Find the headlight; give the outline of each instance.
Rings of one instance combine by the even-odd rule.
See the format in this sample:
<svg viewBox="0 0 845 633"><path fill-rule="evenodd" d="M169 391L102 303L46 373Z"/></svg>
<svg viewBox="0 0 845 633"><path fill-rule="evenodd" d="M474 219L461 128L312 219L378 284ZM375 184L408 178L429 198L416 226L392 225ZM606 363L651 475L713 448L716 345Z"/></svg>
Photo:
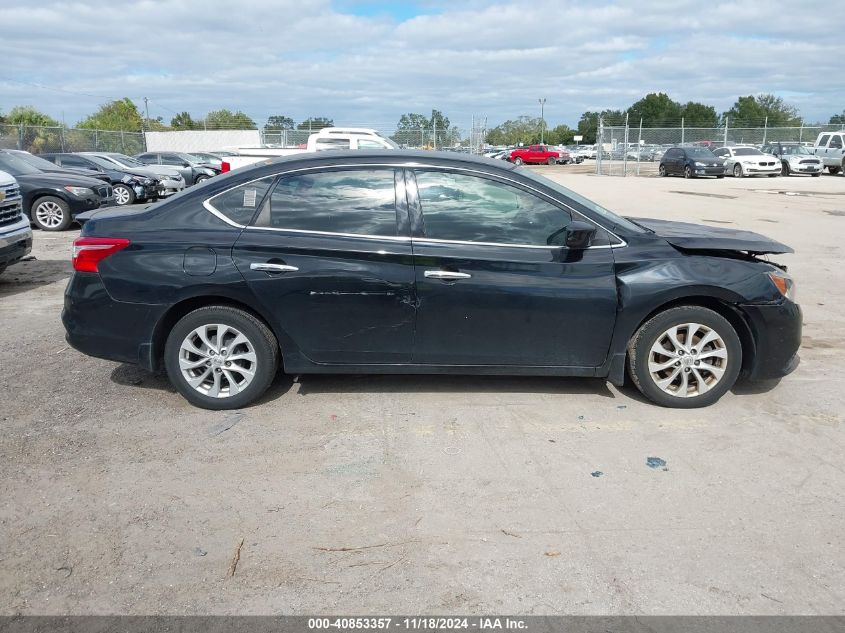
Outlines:
<svg viewBox="0 0 845 633"><path fill-rule="evenodd" d="M82 196L91 195L94 193L92 189L83 187L65 186L64 189L70 193L77 196Z"/></svg>
<svg viewBox="0 0 845 633"><path fill-rule="evenodd" d="M696 161L695 164L695 166L700 167L705 167L706 165L706 163L698 161Z"/></svg>
<svg viewBox="0 0 845 633"><path fill-rule="evenodd" d="M766 273L777 289L783 296L791 301L795 301L795 285L793 279L789 275L782 271L771 271L773 272Z"/></svg>
<svg viewBox="0 0 845 633"><path fill-rule="evenodd" d="M165 175L157 175L157 179L158 178L162 180L171 180L175 178L173 176Z"/></svg>
<svg viewBox="0 0 845 633"><path fill-rule="evenodd" d="M747 160L743 160L742 163L742 164L747 165L751 165L755 164L754 161Z"/></svg>

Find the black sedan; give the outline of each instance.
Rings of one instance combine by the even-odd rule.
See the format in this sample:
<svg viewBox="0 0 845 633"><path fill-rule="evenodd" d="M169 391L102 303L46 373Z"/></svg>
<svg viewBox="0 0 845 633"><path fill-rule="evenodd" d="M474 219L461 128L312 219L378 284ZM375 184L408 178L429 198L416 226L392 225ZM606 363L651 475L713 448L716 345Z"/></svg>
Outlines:
<svg viewBox="0 0 845 633"><path fill-rule="evenodd" d="M114 193L115 203L119 206L130 205L136 202L153 201L163 194L164 188L158 179L126 169L121 169L114 163L96 155L71 153L47 153L40 157L62 168L71 168L77 170L86 170L92 175L106 177L112 185Z"/></svg>
<svg viewBox="0 0 845 633"><path fill-rule="evenodd" d="M0 171L8 172L16 178L20 187L23 209L35 226L48 231L60 231L68 228L77 214L113 204L112 186L98 179L73 174L53 173L44 173L8 150L0 150Z"/></svg>
<svg viewBox="0 0 845 633"><path fill-rule="evenodd" d="M718 178L724 178L725 172L725 160L716 156L708 147L676 147L668 149L663 155L659 164L659 176L681 175L688 179L702 176L714 176Z"/></svg>
<svg viewBox="0 0 845 633"><path fill-rule="evenodd" d="M155 369L163 364L175 387L193 404L210 409L238 408L257 400L270 384L280 365L289 373L473 373L602 377L620 386L628 373L644 395L660 405L689 408L715 403L742 374L754 379L783 377L797 365L802 313L793 299L793 281L782 266L765 261L763 254L792 252L789 247L754 233L673 222L625 219L539 175L500 161L428 152L364 152L307 154L269 161L216 178L204 186L138 213L91 212L74 247L73 274L67 290L63 320L70 345L87 354Z"/></svg>
<svg viewBox="0 0 845 633"><path fill-rule="evenodd" d="M85 176L94 178L111 184L111 180L107 175L86 169L78 168L63 167L40 156L33 155L29 152L21 150L7 150L8 152L21 159L43 172L48 173L68 175L71 174L79 176Z"/></svg>

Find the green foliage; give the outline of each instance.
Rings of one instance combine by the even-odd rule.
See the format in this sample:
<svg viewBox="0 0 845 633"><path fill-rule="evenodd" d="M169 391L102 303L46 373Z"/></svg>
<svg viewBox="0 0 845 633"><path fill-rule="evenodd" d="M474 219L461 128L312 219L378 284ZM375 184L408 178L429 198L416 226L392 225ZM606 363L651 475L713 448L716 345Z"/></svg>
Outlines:
<svg viewBox="0 0 845 633"><path fill-rule="evenodd" d="M553 145L568 144L572 143L574 140L575 131L570 128L566 125L562 124L550 129L545 130L544 138L545 142Z"/></svg>
<svg viewBox="0 0 845 633"><path fill-rule="evenodd" d="M755 97L751 96L739 97L731 109L724 113L723 117L728 117L728 123L731 128L750 127L762 127L768 118L768 127L785 127L798 126L801 122L796 108L788 104L781 98L771 94L762 94Z"/></svg>
<svg viewBox="0 0 845 633"><path fill-rule="evenodd" d="M436 148L450 147L461 142L460 134L457 128L451 125L450 119L437 109L433 109L430 117L417 113L408 113L401 116L396 127L396 131L391 138L401 145L420 147L431 147L436 144Z"/></svg>
<svg viewBox="0 0 845 633"><path fill-rule="evenodd" d="M534 117L523 115L516 119L507 121L489 130L485 138L486 142L492 145L502 145L535 144L540 141L540 135L542 120L538 117Z"/></svg>
<svg viewBox="0 0 845 633"><path fill-rule="evenodd" d="M247 115L240 110L233 112L227 109L223 109L210 112L206 115L204 126L208 130L219 129L246 130L258 129L256 123Z"/></svg>
<svg viewBox="0 0 845 633"><path fill-rule="evenodd" d="M5 117L5 123L15 125L58 127L60 126L59 122L31 106L14 106Z"/></svg>
<svg viewBox="0 0 845 633"><path fill-rule="evenodd" d="M188 130L201 129L202 125L195 122L187 111L183 111L174 116L171 120L171 125L174 130Z"/></svg>
<svg viewBox="0 0 845 633"><path fill-rule="evenodd" d="M698 102L688 102L682 106L681 113L686 127L719 127L719 118L715 108Z"/></svg>
<svg viewBox="0 0 845 633"><path fill-rule="evenodd" d="M841 114L831 116L828 124L839 125L845 125L845 109Z"/></svg>
<svg viewBox="0 0 845 633"><path fill-rule="evenodd" d="M334 123L331 118L323 117L310 117L297 125L297 129L304 130L318 131L327 127L333 127Z"/></svg>
<svg viewBox="0 0 845 633"><path fill-rule="evenodd" d="M650 93L630 106L628 110L630 125L638 125L640 118L644 127L665 127L678 125L682 116L682 108L681 104L673 100L666 93Z"/></svg>
<svg viewBox="0 0 845 633"><path fill-rule="evenodd" d="M102 130L129 131L139 132L143 130L143 119L136 105L128 97L103 104L98 111L78 123L77 128Z"/></svg>
<svg viewBox="0 0 845 633"><path fill-rule="evenodd" d="M289 117L281 115L275 115L269 117L264 127L265 130L269 131L290 130L294 129L294 120Z"/></svg>

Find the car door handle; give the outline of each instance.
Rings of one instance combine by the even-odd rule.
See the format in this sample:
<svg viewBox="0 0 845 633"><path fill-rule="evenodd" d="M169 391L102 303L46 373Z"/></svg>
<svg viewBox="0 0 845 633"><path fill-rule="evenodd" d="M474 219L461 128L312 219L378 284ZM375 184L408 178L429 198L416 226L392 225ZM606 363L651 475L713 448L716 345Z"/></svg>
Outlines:
<svg viewBox="0 0 845 633"><path fill-rule="evenodd" d="M283 264L263 263L250 263L250 269L253 270L268 272L295 272L299 270L298 267Z"/></svg>
<svg viewBox="0 0 845 633"><path fill-rule="evenodd" d="M455 280L472 278L470 274L452 271L436 270L426 270L423 275L427 278L446 280Z"/></svg>

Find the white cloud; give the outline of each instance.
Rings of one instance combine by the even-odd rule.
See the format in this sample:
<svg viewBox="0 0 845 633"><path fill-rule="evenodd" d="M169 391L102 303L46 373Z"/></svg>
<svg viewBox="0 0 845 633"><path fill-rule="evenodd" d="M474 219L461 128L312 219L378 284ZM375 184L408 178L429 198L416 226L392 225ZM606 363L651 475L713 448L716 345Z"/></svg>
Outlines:
<svg viewBox="0 0 845 633"><path fill-rule="evenodd" d="M487 115L491 122L537 112L537 97L547 97L546 114L551 122L574 123L584 109L622 108L649 91L665 91L678 101L701 100L726 110L739 95L772 92L787 95L808 120L823 119L845 108L845 84L839 80L845 49L841 32L845 17L845 3L831 3L822 11L809 11L800 3L773 5L770 0L701 3L683 0L609 3L546 0L499 2L483 0L432 5L435 13L397 22L386 12L369 17L348 14L355 2L342 2L338 11L328 0L271 0L229 1L149 0L133 3L86 0L28 3L0 0L0 23L4 24L3 63L0 67L0 110L28 103L73 123L108 98L128 96L140 104L145 95L151 99L151 114L169 119L175 111L187 110L197 116L220 107L243 110L260 122L276 112L302 119L311 115L331 116L339 123L391 126L403 112L441 108L458 125L468 125L472 114ZM59 90L35 88L33 82Z"/></svg>

